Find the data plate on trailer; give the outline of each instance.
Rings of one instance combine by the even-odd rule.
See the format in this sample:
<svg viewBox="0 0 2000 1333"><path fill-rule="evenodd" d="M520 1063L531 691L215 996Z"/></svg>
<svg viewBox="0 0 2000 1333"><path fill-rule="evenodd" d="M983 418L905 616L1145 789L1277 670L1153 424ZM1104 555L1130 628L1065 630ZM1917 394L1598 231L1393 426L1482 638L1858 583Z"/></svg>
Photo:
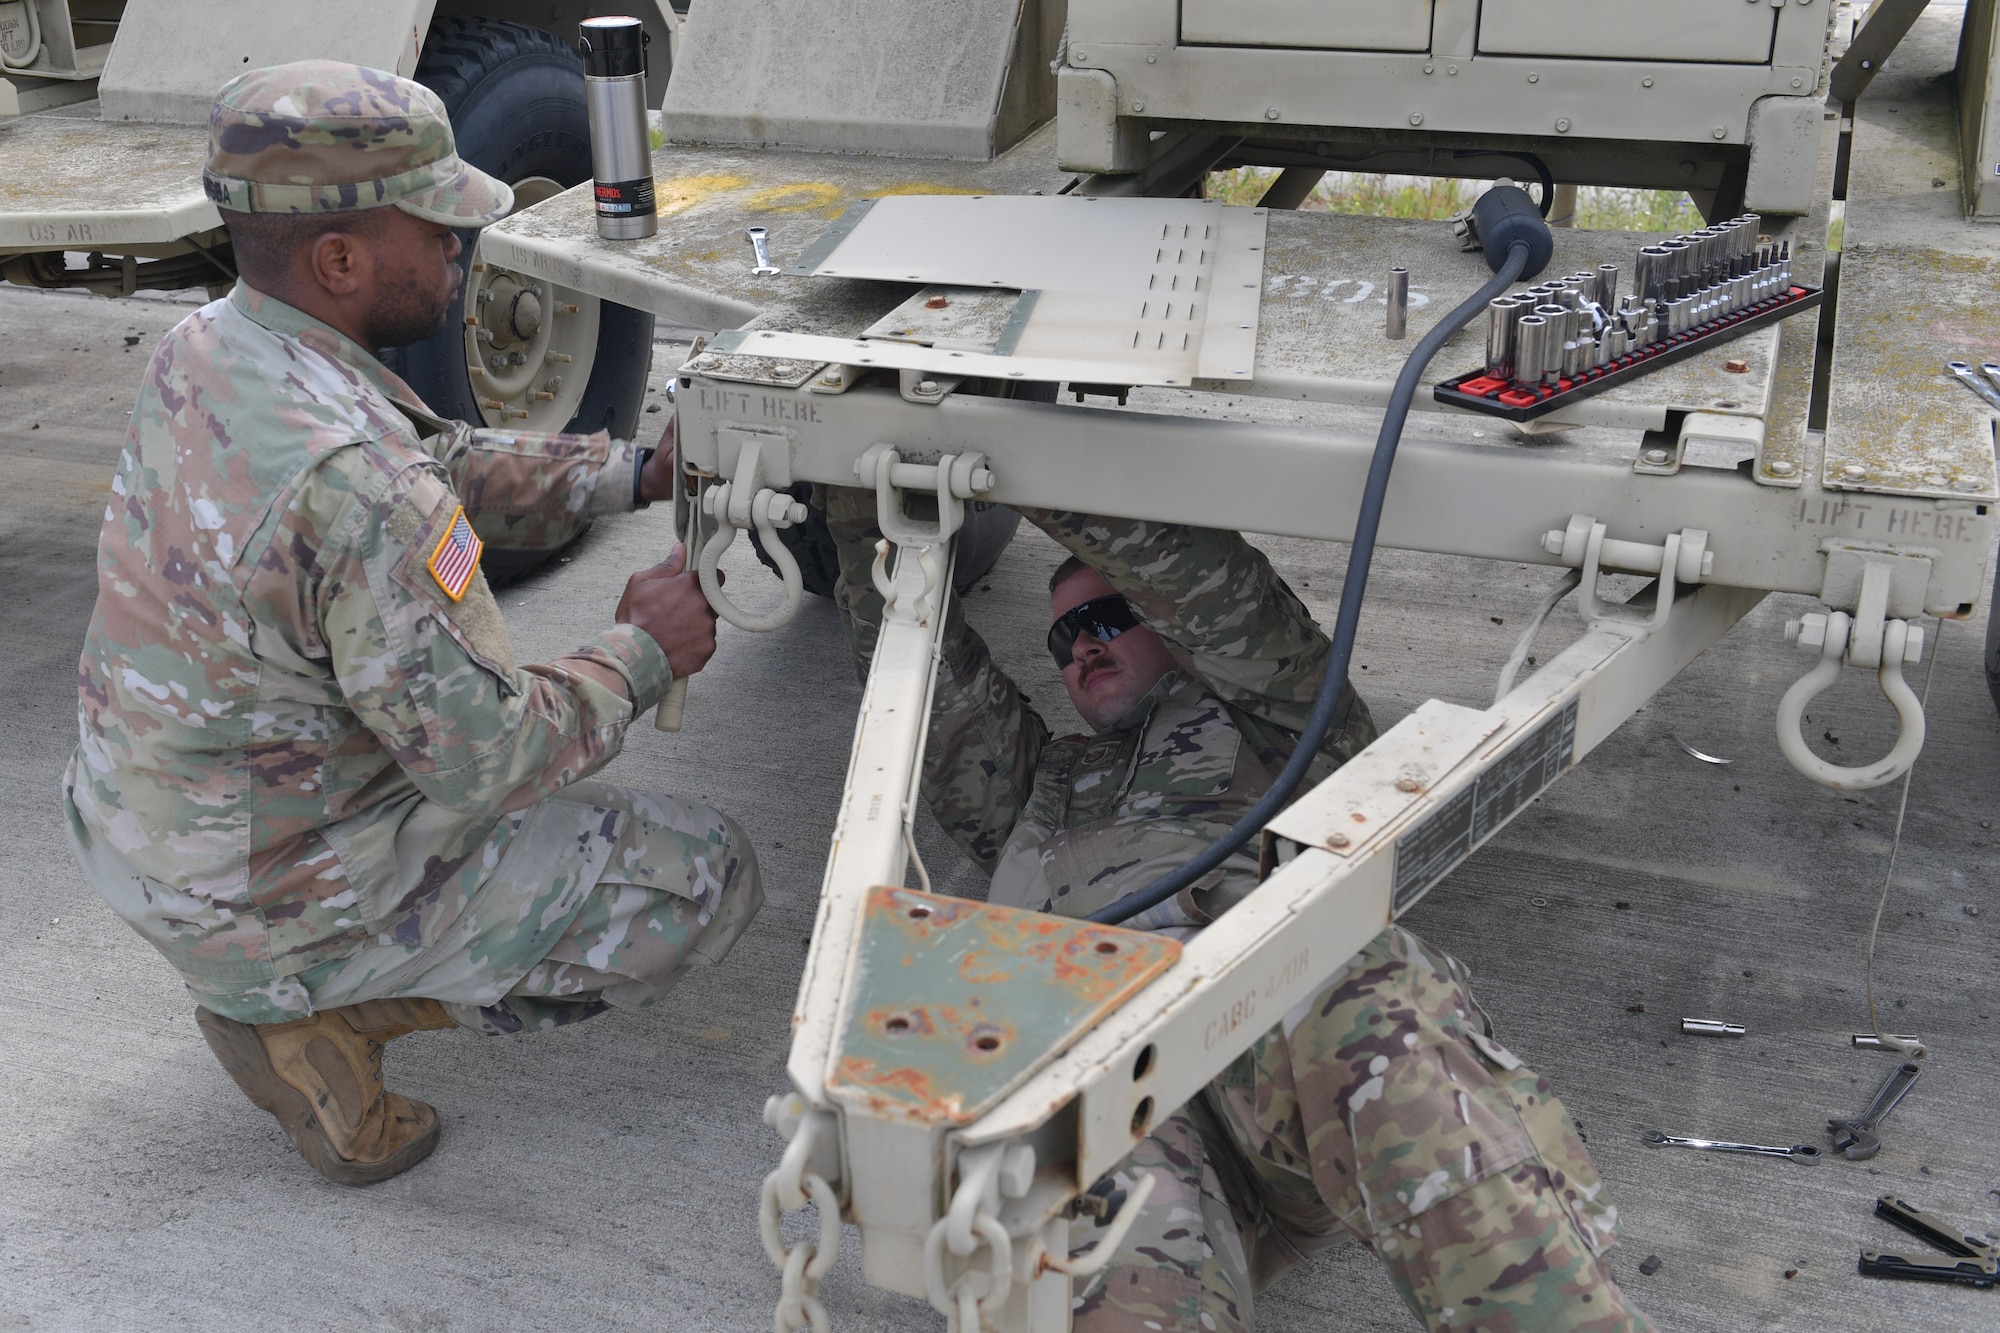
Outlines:
<svg viewBox="0 0 2000 1333"><path fill-rule="evenodd" d="M1393 916L1401 916L1437 882L1567 770L1574 757L1578 701L1572 698L1560 711L1544 721L1426 819L1397 838L1391 911Z"/></svg>
<svg viewBox="0 0 2000 1333"><path fill-rule="evenodd" d="M1440 403L1519 422L1532 420L1673 363L1678 362L1821 303L1822 291L1794 284L1788 294L1652 344L1571 379L1561 379L1556 386L1529 387L1488 377L1482 370L1437 383L1433 394Z"/></svg>

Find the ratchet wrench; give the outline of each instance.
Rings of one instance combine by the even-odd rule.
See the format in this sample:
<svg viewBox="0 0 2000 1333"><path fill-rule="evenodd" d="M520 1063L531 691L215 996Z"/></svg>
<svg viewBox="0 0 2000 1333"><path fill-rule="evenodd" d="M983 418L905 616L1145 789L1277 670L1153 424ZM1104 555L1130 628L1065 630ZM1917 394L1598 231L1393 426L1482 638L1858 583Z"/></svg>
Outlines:
<svg viewBox="0 0 2000 1333"><path fill-rule="evenodd" d="M1779 1147L1720 1141L1702 1138L1671 1136L1659 1130L1646 1130L1641 1139L1651 1147L1675 1146L1695 1149L1786 1158L1803 1163L1817 1163L1823 1156L1822 1151L1815 1146L1802 1144L1785 1147Z"/></svg>

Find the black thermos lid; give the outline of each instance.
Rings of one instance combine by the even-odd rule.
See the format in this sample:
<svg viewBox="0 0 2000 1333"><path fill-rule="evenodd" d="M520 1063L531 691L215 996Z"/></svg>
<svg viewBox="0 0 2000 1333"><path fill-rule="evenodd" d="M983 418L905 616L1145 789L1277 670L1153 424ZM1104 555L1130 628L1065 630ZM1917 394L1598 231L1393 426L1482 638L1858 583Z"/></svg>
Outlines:
<svg viewBox="0 0 2000 1333"><path fill-rule="evenodd" d="M645 73L645 46L649 40L638 17L606 16L586 19L580 25L579 50L583 58L587 76L602 78L629 76Z"/></svg>

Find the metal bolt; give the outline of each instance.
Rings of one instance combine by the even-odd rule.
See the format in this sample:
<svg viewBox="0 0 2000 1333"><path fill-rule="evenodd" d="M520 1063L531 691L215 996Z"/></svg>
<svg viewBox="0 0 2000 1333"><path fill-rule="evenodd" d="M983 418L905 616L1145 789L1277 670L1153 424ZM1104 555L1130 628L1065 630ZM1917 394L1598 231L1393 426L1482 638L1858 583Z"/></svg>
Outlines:
<svg viewBox="0 0 2000 1333"><path fill-rule="evenodd" d="M1455 76L1458 72L1458 68L1455 64L1447 66L1447 74L1450 76Z"/></svg>
<svg viewBox="0 0 2000 1333"><path fill-rule="evenodd" d="M1975 492L1983 489L1983 485L1980 481L1970 478L1962 478L1953 483L1953 489L1964 492Z"/></svg>
<svg viewBox="0 0 2000 1333"><path fill-rule="evenodd" d="M1796 469L1794 464L1786 460L1776 460L1767 464L1766 470L1772 475L1780 477L1788 477L1793 475Z"/></svg>
<svg viewBox="0 0 2000 1333"><path fill-rule="evenodd" d="M927 379L920 382L917 387L917 392L922 395L936 395L939 391L939 385L937 381L931 379Z"/></svg>
<svg viewBox="0 0 2000 1333"><path fill-rule="evenodd" d="M1135 102L1133 105L1133 109L1135 113L1142 113L1145 109L1145 104L1142 102Z"/></svg>
<svg viewBox="0 0 2000 1333"><path fill-rule="evenodd" d="M1642 86L1645 88L1652 88L1654 85L1654 79L1650 77L1642 79Z"/></svg>
<svg viewBox="0 0 2000 1333"><path fill-rule="evenodd" d="M1571 127L1571 121L1567 118L1558 118L1555 123L1556 130L1560 133L1568 133Z"/></svg>
<svg viewBox="0 0 2000 1333"><path fill-rule="evenodd" d="M1725 372L1733 374L1748 374L1749 366L1745 360L1732 359L1725 362L1724 368Z"/></svg>
<svg viewBox="0 0 2000 1333"><path fill-rule="evenodd" d="M1265 116L1267 120L1277 120L1280 116L1279 108L1271 107L1266 109Z"/></svg>
<svg viewBox="0 0 2000 1333"><path fill-rule="evenodd" d="M1421 791L1423 787L1422 781L1414 777L1406 776L1396 780L1394 784L1397 790L1407 793L1413 793Z"/></svg>
<svg viewBox="0 0 2000 1333"><path fill-rule="evenodd" d="M1527 77L1527 81L1531 84L1535 84L1539 82L1539 73L1530 73Z"/></svg>
<svg viewBox="0 0 2000 1333"><path fill-rule="evenodd" d="M1848 464L1841 469L1841 475L1843 479L1852 482L1858 482L1866 479L1868 475L1867 469L1859 464Z"/></svg>
<svg viewBox="0 0 2000 1333"><path fill-rule="evenodd" d="M1665 466L1670 460L1670 455L1667 450L1660 448L1646 449L1643 454L1643 459L1646 464L1653 466Z"/></svg>
<svg viewBox="0 0 2000 1333"><path fill-rule="evenodd" d="M1434 66L1429 64L1428 64L1423 67L1423 71L1426 75L1430 75L1434 73Z"/></svg>
<svg viewBox="0 0 2000 1333"><path fill-rule="evenodd" d="M1329 848L1341 848L1349 846L1351 841L1348 835L1340 832L1334 832L1328 836L1326 841Z"/></svg>
<svg viewBox="0 0 2000 1333"><path fill-rule="evenodd" d="M1803 82L1802 78L1795 77L1790 80L1790 86L1796 89L1802 87Z"/></svg>
<svg viewBox="0 0 2000 1333"><path fill-rule="evenodd" d="M949 299L940 293L927 298L924 306L929 309L945 309L949 304Z"/></svg>
<svg viewBox="0 0 2000 1333"><path fill-rule="evenodd" d="M819 384L829 387L839 387L843 382L843 376L838 372L831 372L820 376Z"/></svg>
<svg viewBox="0 0 2000 1333"><path fill-rule="evenodd" d="M1149 53L1146 58L1148 64L1153 64L1157 63L1157 54Z"/></svg>
<svg viewBox="0 0 2000 1333"><path fill-rule="evenodd" d="M1084 61L1088 59L1087 51L1081 49L1074 49L1071 53L1072 61Z"/></svg>
<svg viewBox="0 0 2000 1333"><path fill-rule="evenodd" d="M497 371L505 368L507 364L507 358L501 354L496 353L488 358L488 363L491 368Z"/></svg>
<svg viewBox="0 0 2000 1333"><path fill-rule="evenodd" d="M1718 140L1726 138L1727 132L1726 128L1722 126L1716 126L1712 131L1712 137Z"/></svg>
<svg viewBox="0 0 2000 1333"><path fill-rule="evenodd" d="M1423 115L1420 113L1412 113L1409 118L1410 122L1413 126L1421 125L1423 121Z"/></svg>

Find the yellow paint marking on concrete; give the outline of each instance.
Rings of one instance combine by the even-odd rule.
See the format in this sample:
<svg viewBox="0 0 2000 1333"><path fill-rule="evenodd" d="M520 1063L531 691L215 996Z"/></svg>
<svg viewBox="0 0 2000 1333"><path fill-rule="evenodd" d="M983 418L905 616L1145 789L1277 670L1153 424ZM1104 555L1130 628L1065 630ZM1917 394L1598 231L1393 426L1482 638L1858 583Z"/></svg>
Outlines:
<svg viewBox="0 0 2000 1333"><path fill-rule="evenodd" d="M655 187L656 208L659 216L669 216L684 212L720 194L743 189L751 183L743 176L717 174L681 177L657 181Z"/></svg>
<svg viewBox="0 0 2000 1333"><path fill-rule="evenodd" d="M745 202L746 209L770 213L799 213L824 211L829 216L836 216L841 209L844 193L840 186L830 182L810 181L790 183L769 187L750 196Z"/></svg>

